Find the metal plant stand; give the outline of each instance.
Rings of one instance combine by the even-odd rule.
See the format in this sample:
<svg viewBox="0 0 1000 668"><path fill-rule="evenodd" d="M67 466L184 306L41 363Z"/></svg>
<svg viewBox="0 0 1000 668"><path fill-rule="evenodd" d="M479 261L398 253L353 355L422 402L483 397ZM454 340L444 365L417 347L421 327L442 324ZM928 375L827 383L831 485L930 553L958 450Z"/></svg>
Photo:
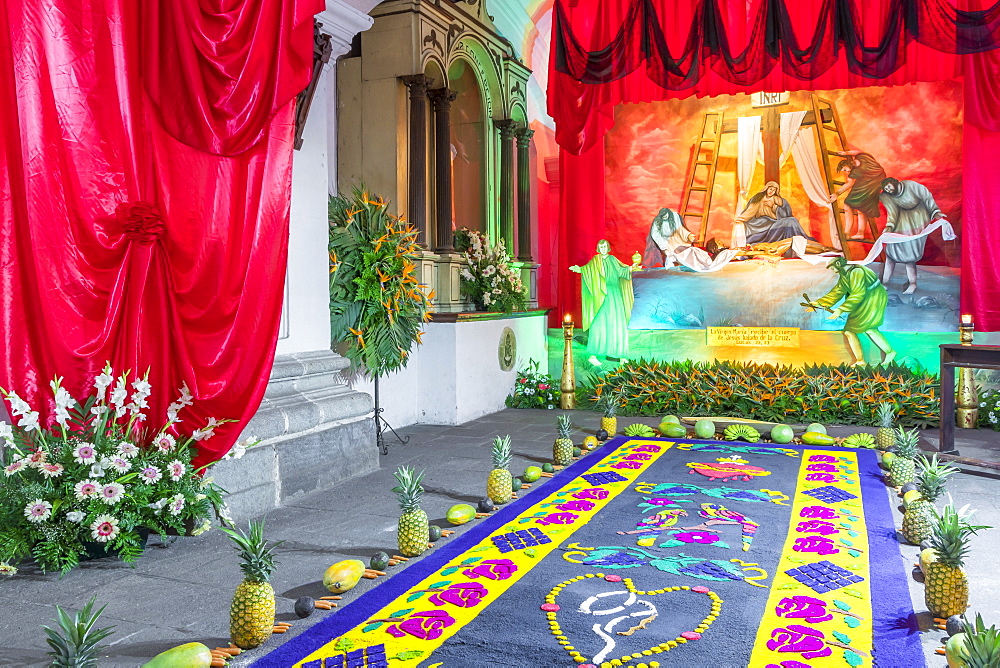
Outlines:
<svg viewBox="0 0 1000 668"><path fill-rule="evenodd" d="M404 439L397 434L394 429L385 419L382 415L384 408L380 407L379 394L379 375L375 375L374 380L374 405L375 409L374 416L376 435L376 443L381 455L388 455L388 446L385 441L384 434L386 430L391 431L401 444L407 444L411 438L408 436Z"/></svg>

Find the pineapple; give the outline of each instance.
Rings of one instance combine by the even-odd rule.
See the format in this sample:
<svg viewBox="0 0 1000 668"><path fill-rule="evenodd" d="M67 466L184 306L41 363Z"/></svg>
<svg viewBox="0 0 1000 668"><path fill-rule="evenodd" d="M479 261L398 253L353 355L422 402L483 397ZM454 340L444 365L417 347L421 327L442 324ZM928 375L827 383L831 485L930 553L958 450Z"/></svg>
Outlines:
<svg viewBox="0 0 1000 668"><path fill-rule="evenodd" d="M975 623L964 622L964 665L970 668L995 668L1000 665L1000 631L995 626L985 627L981 614L977 613Z"/></svg>
<svg viewBox="0 0 1000 668"><path fill-rule="evenodd" d="M617 421L616 414L619 400L619 396L616 392L609 390L602 399L604 414L601 420L601 429L608 433L608 438L613 437L617 430Z"/></svg>
<svg viewBox="0 0 1000 668"><path fill-rule="evenodd" d="M397 530L397 537L400 554L407 557L419 556L426 550L429 542L429 524L426 512L420 508L420 501L424 491L421 484L424 473L415 474L414 469L410 467L400 467L395 473L395 477L399 485L391 490L397 495L403 513L398 521ZM508 480L507 485L508 492L512 487Z"/></svg>
<svg viewBox="0 0 1000 668"><path fill-rule="evenodd" d="M939 462L936 453L930 461L925 458L917 458L918 477L917 486L920 497L907 505L902 524L902 532L907 541L913 544L917 544L931 537L934 518L934 503L944 491L947 479L957 471L955 467Z"/></svg>
<svg viewBox="0 0 1000 668"><path fill-rule="evenodd" d="M564 466L570 464L572 460L574 445L570 436L571 424L569 415L560 415L558 418L558 438L555 440L553 448L553 464L560 466ZM604 421L608 418L602 418L602 429L604 426Z"/></svg>
<svg viewBox="0 0 1000 668"><path fill-rule="evenodd" d="M949 504L939 514L935 512L936 520L930 540L931 548L936 552L936 560L927 564L925 575L925 603L934 617L944 618L964 613L968 605L969 588L966 576L962 569L969 550L970 537L979 530L991 527L971 525Z"/></svg>
<svg viewBox="0 0 1000 668"><path fill-rule="evenodd" d="M233 644L242 649L251 649L262 645L272 634L275 618L275 601L274 592L269 580L275 568L274 550L285 541L270 543L264 539L264 521L249 521L249 532L222 528L234 543L240 558L240 566L245 578L236 588L230 610L230 633Z"/></svg>
<svg viewBox="0 0 1000 668"><path fill-rule="evenodd" d="M53 651L47 652L53 659L50 665L55 668L96 668L102 647L99 643L113 633L113 627L100 629L93 628L107 605L92 613L96 598L91 598L79 612L75 613L72 617L58 605L56 605L58 628L54 630L44 625L43 630L47 636L46 641Z"/></svg>
<svg viewBox="0 0 1000 668"><path fill-rule="evenodd" d="M487 496L496 504L503 504L511 501L512 493L513 478L508 469L511 458L511 440L509 435L505 437L495 437L492 447L493 470L490 471L487 481Z"/></svg>
<svg viewBox="0 0 1000 668"><path fill-rule="evenodd" d="M895 404L888 402L883 402L878 404L878 417L880 425L876 435L876 443L875 448L883 452L891 451L896 441L896 434L894 430L894 421L896 414Z"/></svg>
<svg viewBox="0 0 1000 668"><path fill-rule="evenodd" d="M893 487L899 487L906 483L915 480L915 459L917 455L917 446L919 438L919 432L915 429L907 431L900 427L897 430L896 443L894 451L895 456L887 472L887 483Z"/></svg>

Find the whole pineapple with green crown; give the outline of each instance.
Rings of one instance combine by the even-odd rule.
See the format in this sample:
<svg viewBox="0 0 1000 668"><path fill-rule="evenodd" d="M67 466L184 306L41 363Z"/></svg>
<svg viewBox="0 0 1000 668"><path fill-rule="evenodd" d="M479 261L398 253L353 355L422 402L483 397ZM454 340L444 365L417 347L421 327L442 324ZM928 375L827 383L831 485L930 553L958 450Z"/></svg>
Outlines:
<svg viewBox="0 0 1000 668"><path fill-rule="evenodd" d="M902 524L902 532L907 541L913 544L929 539L933 533L932 528L935 521L935 509L934 502L944 493L947 481L958 469L945 463L939 462L936 454L929 460L920 456L916 461L918 470L917 479L917 488L921 497L907 505Z"/></svg>
<svg viewBox="0 0 1000 668"><path fill-rule="evenodd" d="M616 415L619 401L619 394L615 391L609 390L602 398L601 404L602 404L604 413L601 419L600 428L606 432L609 438L613 437L616 433L617 429L617 419Z"/></svg>
<svg viewBox="0 0 1000 668"><path fill-rule="evenodd" d="M264 521L249 521L249 530L246 534L241 530L221 529L232 539L241 561L239 565L245 577L235 591L230 610L230 632L232 643L243 650L259 647L272 635L275 618L275 600L273 588L269 581L276 564L273 552L283 541L269 543L264 538Z"/></svg>
<svg viewBox="0 0 1000 668"><path fill-rule="evenodd" d="M555 440L553 448L553 464L560 466L565 466L571 463L573 454L574 445L570 435L571 427L571 421L569 415L560 415L558 418L558 436ZM602 429L604 420L602 418Z"/></svg>
<svg viewBox="0 0 1000 668"><path fill-rule="evenodd" d="M919 434L916 429L907 431L900 427L897 431L896 444L893 451L895 456L887 472L887 481L890 486L899 487L908 482L914 481L916 466L914 459L917 457Z"/></svg>
<svg viewBox="0 0 1000 668"><path fill-rule="evenodd" d="M71 616L57 604L57 628L43 627L48 645L53 649L47 653L52 659L50 666L56 668L97 668L102 648L101 641L111 635L114 627L99 629L93 628L107 605L93 612L96 598L91 598L80 611Z"/></svg>
<svg viewBox="0 0 1000 668"><path fill-rule="evenodd" d="M896 409L894 404L890 402L882 402L878 404L878 418L880 426L876 434L876 449L884 452L890 451L895 444L896 440L896 433L894 429L894 422L896 415Z"/></svg>
<svg viewBox="0 0 1000 668"><path fill-rule="evenodd" d="M944 618L964 613L968 606L969 591L967 578L962 568L968 555L971 538L978 530L991 527L970 525L952 506L948 504L936 518L929 544L936 555L936 559L927 564L925 575L925 602L929 610L935 617Z"/></svg>
<svg viewBox="0 0 1000 668"><path fill-rule="evenodd" d="M487 481L487 496L496 504L503 504L511 501L512 493L513 477L508 469L511 459L511 439L509 435L505 437L495 436L492 447L492 454L493 468L490 472Z"/></svg>
<svg viewBox="0 0 1000 668"><path fill-rule="evenodd" d="M397 495L403 513L398 521L397 530L397 538L400 554L407 557L419 556L426 550L429 540L429 523L427 513L420 508L420 501L424 492L421 483L424 473L415 474L414 469L410 467L400 467L394 474L399 485L391 490ZM508 490L510 490L510 482L507 482Z"/></svg>

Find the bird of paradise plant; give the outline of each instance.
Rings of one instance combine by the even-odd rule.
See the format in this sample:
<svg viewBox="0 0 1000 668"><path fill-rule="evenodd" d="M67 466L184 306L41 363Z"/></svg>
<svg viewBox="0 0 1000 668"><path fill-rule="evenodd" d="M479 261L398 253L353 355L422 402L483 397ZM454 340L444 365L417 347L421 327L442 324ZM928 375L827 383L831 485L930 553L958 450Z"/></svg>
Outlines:
<svg viewBox="0 0 1000 668"><path fill-rule="evenodd" d="M346 356L376 378L404 367L414 345L419 344L422 326L430 317L434 295L428 286L421 284L416 276L419 248L416 242L417 231L402 218L389 214L387 201L357 186L350 196L331 197L329 208L330 292L332 338L335 342L346 341L349 345Z"/></svg>

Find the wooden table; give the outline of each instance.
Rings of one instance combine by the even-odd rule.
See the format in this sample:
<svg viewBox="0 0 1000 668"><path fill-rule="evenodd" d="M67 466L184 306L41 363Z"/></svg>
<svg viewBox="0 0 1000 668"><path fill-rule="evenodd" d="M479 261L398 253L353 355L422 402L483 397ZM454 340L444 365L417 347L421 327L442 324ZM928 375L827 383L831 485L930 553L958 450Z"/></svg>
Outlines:
<svg viewBox="0 0 1000 668"><path fill-rule="evenodd" d="M956 425L955 412L955 369L959 367L1000 370L1000 346L964 344L942 344L940 348L941 352L940 366L941 382L940 421L940 434L938 448L940 452L954 455L958 454L954 441Z"/></svg>

